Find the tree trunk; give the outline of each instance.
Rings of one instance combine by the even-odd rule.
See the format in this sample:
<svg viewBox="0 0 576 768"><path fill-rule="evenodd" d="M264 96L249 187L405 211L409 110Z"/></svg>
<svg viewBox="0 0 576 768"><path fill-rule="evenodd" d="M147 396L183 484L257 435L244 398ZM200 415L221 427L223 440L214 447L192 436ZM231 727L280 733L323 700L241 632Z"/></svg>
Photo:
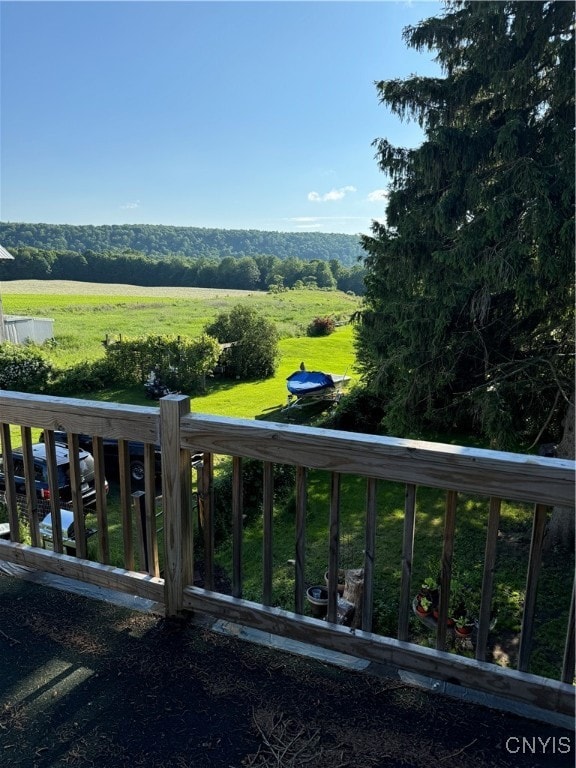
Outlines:
<svg viewBox="0 0 576 768"><path fill-rule="evenodd" d="M551 518L549 522L545 540L545 548L549 550L555 548L572 549L574 545L575 527L575 511L573 507L554 507ZM562 438L557 447L557 458L575 459L575 396L573 392L563 424L564 430Z"/></svg>
<svg viewBox="0 0 576 768"><path fill-rule="evenodd" d="M361 628L362 622L362 605L364 581L364 569L347 569L345 572L345 586L343 599L353 604L355 608L351 624L349 625L353 628Z"/></svg>

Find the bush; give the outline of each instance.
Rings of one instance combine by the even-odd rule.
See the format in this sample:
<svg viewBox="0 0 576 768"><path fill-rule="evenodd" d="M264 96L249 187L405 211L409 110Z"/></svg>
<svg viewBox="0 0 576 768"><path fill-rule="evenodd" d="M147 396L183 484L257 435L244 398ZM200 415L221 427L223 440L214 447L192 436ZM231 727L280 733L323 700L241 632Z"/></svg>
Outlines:
<svg viewBox="0 0 576 768"><path fill-rule="evenodd" d="M252 308L241 304L236 306L229 312L218 315L216 319L204 329L206 333L217 338L220 343L232 344L226 351L224 358L224 375L230 378L249 379L262 379L273 375L277 366L279 336L275 324L270 320L261 316Z"/></svg>
<svg viewBox="0 0 576 768"><path fill-rule="evenodd" d="M59 371L54 380L51 389L56 395L69 396L81 392L91 392L101 390L115 383L123 383L118 381L118 372L107 358L93 362L85 361L65 370Z"/></svg>
<svg viewBox="0 0 576 768"><path fill-rule="evenodd" d="M380 434L382 430L381 423L385 414L385 408L381 399L358 386L342 397L336 407L320 426L333 429L369 434Z"/></svg>
<svg viewBox="0 0 576 768"><path fill-rule="evenodd" d="M32 393L39 393L48 389L53 373L53 369L45 355L37 346L32 344L20 345L5 342L0 345L0 389Z"/></svg>
<svg viewBox="0 0 576 768"><path fill-rule="evenodd" d="M335 330L336 324L333 318L329 317L317 317L307 326L307 335L310 337L326 336L332 334Z"/></svg>
<svg viewBox="0 0 576 768"><path fill-rule="evenodd" d="M213 369L218 360L220 350L216 339L203 335L198 339L186 339L182 337L166 336L150 336L132 339L123 339L106 347L107 362L112 380L125 386L132 386L144 383L151 371L155 371L159 379L170 389L193 393L204 389L206 375Z"/></svg>
<svg viewBox="0 0 576 768"><path fill-rule="evenodd" d="M229 536L232 529L232 488L233 484L232 461L228 460L220 469L219 473L214 480L214 518L215 540L216 545L220 544ZM259 517L263 511L263 462L253 459L244 459L242 464L243 512L245 524L249 524ZM275 464L273 472L274 492L274 503L282 503L294 491L296 468L290 465Z"/></svg>

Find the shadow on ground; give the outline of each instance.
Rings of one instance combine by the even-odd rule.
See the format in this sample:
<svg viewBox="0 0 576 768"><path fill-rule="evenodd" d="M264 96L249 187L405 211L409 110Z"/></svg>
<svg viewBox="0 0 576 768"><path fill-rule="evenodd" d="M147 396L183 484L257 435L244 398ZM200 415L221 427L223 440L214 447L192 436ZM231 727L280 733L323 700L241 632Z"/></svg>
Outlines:
<svg viewBox="0 0 576 768"><path fill-rule="evenodd" d="M259 766L329 768L385 766L432 767L463 763L474 768L533 768L574 765L574 740L568 731L426 692L392 679L370 676L247 643L186 622L167 622L157 615L130 610L0 574L0 752L4 765L19 768L73 766L189 768ZM546 754L518 749L522 738L548 740Z"/></svg>

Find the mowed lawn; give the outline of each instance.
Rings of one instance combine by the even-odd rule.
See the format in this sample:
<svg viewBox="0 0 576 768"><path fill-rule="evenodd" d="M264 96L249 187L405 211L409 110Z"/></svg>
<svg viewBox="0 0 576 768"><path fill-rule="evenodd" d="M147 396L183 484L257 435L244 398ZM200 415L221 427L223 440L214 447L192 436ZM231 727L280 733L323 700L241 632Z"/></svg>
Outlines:
<svg viewBox="0 0 576 768"><path fill-rule="evenodd" d="M1 287L5 313L49 317L54 320L55 343L47 351L55 367L64 368L104 356L104 338L155 335L179 335L192 338L199 336L206 325L220 313L228 311L238 303L247 303L275 322L281 336L278 368L274 377L263 381L238 382L220 379L210 381L206 394L193 396L192 408L200 412L247 418L268 417L287 403L286 378L304 362L308 368L356 376L352 326L348 322L361 303L360 298L342 293L314 290L290 291L279 294L257 292L171 287L152 288L67 281L6 281ZM139 404L147 403L143 390L120 391L112 389L90 393L91 398ZM311 338L306 335L306 327L317 316L331 316L340 324L335 333L327 337Z"/></svg>

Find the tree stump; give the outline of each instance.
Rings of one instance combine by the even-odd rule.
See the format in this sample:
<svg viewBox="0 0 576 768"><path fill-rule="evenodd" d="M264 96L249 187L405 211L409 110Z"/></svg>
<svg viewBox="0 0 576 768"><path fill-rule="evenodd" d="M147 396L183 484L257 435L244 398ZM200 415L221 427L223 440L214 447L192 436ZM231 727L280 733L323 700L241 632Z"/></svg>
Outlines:
<svg viewBox="0 0 576 768"><path fill-rule="evenodd" d="M364 569L347 569L345 572L345 586L343 595L343 599L354 605L355 609L350 625L351 628L360 628L362 624L362 607L364 579Z"/></svg>

